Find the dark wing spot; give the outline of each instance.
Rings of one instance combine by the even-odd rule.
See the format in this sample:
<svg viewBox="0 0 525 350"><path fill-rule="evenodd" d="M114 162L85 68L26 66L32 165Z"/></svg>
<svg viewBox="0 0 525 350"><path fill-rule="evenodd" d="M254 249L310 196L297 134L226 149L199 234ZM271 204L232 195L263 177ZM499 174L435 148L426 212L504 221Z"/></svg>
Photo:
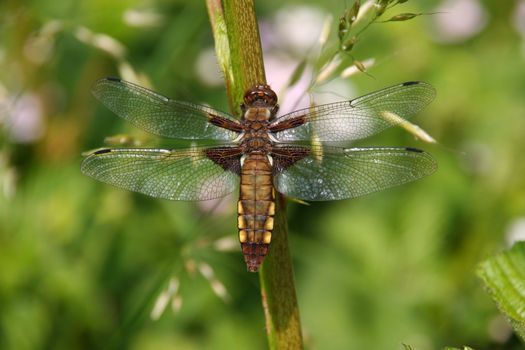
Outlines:
<svg viewBox="0 0 525 350"><path fill-rule="evenodd" d="M419 153L423 153L423 151L419 149L410 147L406 147L405 150L407 151Z"/></svg>
<svg viewBox="0 0 525 350"><path fill-rule="evenodd" d="M94 155L98 155L108 153L112 152L111 151L111 149L100 149L102 150L98 150L93 153Z"/></svg>
<svg viewBox="0 0 525 350"><path fill-rule="evenodd" d="M421 82L415 81L408 81L410 82L405 82L400 85L405 86L407 86L416 85L420 83Z"/></svg>
<svg viewBox="0 0 525 350"><path fill-rule="evenodd" d="M111 77L106 77L106 80L118 82L121 82L122 80L120 78L116 77L109 76Z"/></svg>

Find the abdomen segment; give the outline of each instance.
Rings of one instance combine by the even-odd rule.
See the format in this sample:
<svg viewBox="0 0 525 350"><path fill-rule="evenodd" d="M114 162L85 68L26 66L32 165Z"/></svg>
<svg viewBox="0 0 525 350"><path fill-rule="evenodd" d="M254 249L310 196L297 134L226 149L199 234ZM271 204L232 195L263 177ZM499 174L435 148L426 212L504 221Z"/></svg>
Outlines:
<svg viewBox="0 0 525 350"><path fill-rule="evenodd" d="M247 267L250 272L257 271L268 251L273 229L275 209L275 204L272 177L272 167L266 155L259 154L250 154L244 161L241 171L240 196L238 204L238 218L239 238L242 250Z"/></svg>

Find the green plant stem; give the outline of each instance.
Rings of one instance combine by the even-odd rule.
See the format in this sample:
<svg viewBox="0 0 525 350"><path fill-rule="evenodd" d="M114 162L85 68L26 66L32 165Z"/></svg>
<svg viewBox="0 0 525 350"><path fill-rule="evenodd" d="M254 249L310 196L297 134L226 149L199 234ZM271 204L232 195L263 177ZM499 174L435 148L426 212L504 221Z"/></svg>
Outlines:
<svg viewBox="0 0 525 350"><path fill-rule="evenodd" d="M266 79L264 69L260 39L253 1L241 0L223 0L223 6L230 50L230 69L231 73L228 75L232 78L231 85L231 94L237 110L242 102L245 91L250 87L256 84L266 83Z"/></svg>
<svg viewBox="0 0 525 350"><path fill-rule="evenodd" d="M267 333L270 349L302 349L303 345L298 305L296 296L292 262L289 247L286 217L285 201L282 195L278 194L276 200L276 208L275 225L271 248L260 270L261 293L266 322Z"/></svg>
<svg viewBox="0 0 525 350"><path fill-rule="evenodd" d="M224 73L232 110L236 115L240 112L239 107L243 100L244 91L253 85L266 83L259 33L254 8L253 0L206 0L216 46L216 51L219 63ZM276 197L276 208L274 229L270 251L259 272L260 279L262 302L266 323L267 335L270 349L302 349L303 347L298 307L293 274L293 269L289 247L284 198L277 192Z"/></svg>

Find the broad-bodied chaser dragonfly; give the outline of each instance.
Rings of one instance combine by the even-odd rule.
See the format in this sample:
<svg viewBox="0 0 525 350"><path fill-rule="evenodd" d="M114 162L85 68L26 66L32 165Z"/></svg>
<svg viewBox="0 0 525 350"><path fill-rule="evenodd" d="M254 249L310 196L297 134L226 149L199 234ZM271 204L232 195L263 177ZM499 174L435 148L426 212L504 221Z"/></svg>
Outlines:
<svg viewBox="0 0 525 350"><path fill-rule="evenodd" d="M349 142L369 137L411 117L432 101L436 91L424 82L405 82L352 100L320 105L277 116L278 107L276 93L267 85L257 85L246 91L241 109L243 118L239 120L228 114L205 106L170 99L137 85L115 78L104 78L95 83L92 93L110 110L143 130L163 137L186 140L192 143L182 149L121 148L105 148L91 152L82 163L82 172L100 181L158 198L187 201L208 200L224 196L240 188L238 207L238 232L242 251L249 271L256 272L268 252L274 226L275 204L275 190L287 196L308 201L322 201L352 198L419 179L435 171L436 163L428 153L414 148L350 148ZM203 146L195 141L207 141L214 141L214 146Z"/></svg>

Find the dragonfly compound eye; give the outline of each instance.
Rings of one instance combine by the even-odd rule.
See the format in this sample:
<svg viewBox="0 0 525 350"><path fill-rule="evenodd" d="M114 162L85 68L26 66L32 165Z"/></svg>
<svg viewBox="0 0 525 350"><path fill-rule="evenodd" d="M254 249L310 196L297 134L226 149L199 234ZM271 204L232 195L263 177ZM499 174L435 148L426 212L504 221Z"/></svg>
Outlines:
<svg viewBox="0 0 525 350"><path fill-rule="evenodd" d="M244 101L247 106L263 106L272 107L277 104L277 96L273 90L267 85L256 85L251 88L247 90L244 96Z"/></svg>

